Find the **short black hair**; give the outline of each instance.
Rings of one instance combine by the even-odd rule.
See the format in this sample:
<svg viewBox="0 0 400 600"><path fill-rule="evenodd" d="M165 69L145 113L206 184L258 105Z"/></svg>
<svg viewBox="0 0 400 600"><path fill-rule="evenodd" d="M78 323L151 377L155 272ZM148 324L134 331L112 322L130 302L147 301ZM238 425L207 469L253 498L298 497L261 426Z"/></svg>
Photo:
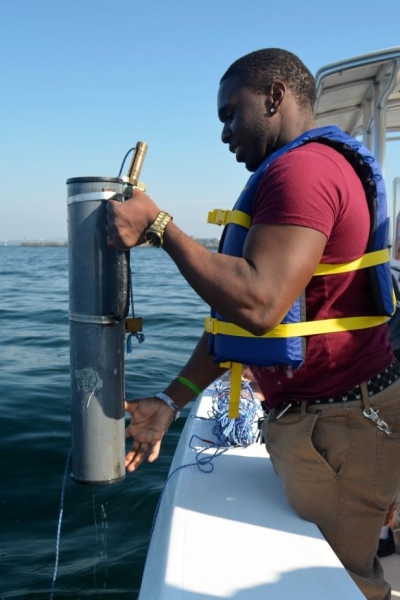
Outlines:
<svg viewBox="0 0 400 600"><path fill-rule="evenodd" d="M316 97L316 91L315 80L312 74L297 56L286 50L275 48L268 48L252 52L236 60L228 69L220 80L220 84L230 76L237 76L241 85L257 93L266 93L270 85L276 80L281 80L289 87L302 107L313 108Z"/></svg>

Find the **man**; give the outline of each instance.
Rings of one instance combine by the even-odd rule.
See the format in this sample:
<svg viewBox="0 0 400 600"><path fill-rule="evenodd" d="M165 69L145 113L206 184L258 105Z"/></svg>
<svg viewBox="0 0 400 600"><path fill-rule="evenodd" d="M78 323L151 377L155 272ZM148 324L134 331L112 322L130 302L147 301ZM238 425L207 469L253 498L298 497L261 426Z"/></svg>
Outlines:
<svg viewBox="0 0 400 600"><path fill-rule="evenodd" d="M163 247L196 292L212 307L213 324L229 324L228 333L205 332L181 373L161 394L126 405L132 416L126 435L135 439L126 459L126 468L132 472L147 458L151 463L158 455L162 438L178 410L225 371L218 365L223 359L250 365L270 409L265 430L267 448L290 502L300 516L316 523L366 597L375 600L390 599L390 587L385 581L376 551L385 513L400 487L400 376L388 338L386 321L393 309L387 264L359 269L354 261L364 256L382 258L387 242L378 235L383 230L380 206L384 200L381 177L374 162L356 142L335 129L317 130L313 114L315 83L311 73L296 56L283 50L269 49L252 52L232 64L220 81L217 112L223 125L222 140L253 174L230 215L233 219L224 232L221 252L215 255L184 234L148 196L137 190L125 204L109 201L108 244L122 251L148 240ZM344 271L334 274L328 272L331 264L345 265Z"/></svg>

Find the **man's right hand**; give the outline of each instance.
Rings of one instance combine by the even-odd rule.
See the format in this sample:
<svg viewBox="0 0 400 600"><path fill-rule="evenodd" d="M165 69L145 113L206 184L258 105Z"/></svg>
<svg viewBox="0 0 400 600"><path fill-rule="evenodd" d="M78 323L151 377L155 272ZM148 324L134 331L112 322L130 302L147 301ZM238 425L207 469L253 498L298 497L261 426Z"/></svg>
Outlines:
<svg viewBox="0 0 400 600"><path fill-rule="evenodd" d="M137 245L143 244L145 241L144 234L147 228L153 223L160 211L158 207L150 197L139 189L133 189L131 198L125 202L121 202L111 199L107 202L107 224L106 228L107 238L107 242L109 246L121 251L125 251Z"/></svg>

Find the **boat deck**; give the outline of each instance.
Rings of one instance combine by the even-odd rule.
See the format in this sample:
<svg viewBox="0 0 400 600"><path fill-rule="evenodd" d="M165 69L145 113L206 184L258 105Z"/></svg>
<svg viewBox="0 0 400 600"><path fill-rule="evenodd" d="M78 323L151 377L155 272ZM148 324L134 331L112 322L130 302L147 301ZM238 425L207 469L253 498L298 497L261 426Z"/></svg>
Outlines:
<svg viewBox="0 0 400 600"><path fill-rule="evenodd" d="M191 600L227 598L245 600L295 598L299 600L310 600L322 597L326 600L355 600L364 598L315 525L299 518L290 507L263 445L254 444L246 448L231 448L226 453L215 456L215 448L210 448L210 441L215 440L212 429L215 422L208 419L212 401L210 392L195 403L181 436L160 505L148 554L139 600ZM394 586L393 598L400 598L400 556L396 554L383 560L388 579ZM204 472L195 464L201 450L201 457L210 459L213 468L212 472Z"/></svg>
<svg viewBox="0 0 400 600"><path fill-rule="evenodd" d="M381 559L387 581L392 585L392 599L400 599L400 491L397 498L397 509L395 512L394 521L391 525L394 532L394 536L396 545L396 553Z"/></svg>
<svg viewBox="0 0 400 600"><path fill-rule="evenodd" d="M381 559L385 574L386 580L391 584L392 588L392 592L391 596L393 600L400 598L400 554L397 553L390 556Z"/></svg>

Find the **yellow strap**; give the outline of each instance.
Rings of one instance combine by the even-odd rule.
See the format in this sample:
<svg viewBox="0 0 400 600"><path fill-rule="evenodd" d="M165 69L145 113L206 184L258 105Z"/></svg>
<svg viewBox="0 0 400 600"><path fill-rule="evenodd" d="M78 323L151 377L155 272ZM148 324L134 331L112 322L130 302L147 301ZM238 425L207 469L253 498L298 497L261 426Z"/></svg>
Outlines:
<svg viewBox="0 0 400 600"><path fill-rule="evenodd" d="M232 366L232 362L230 361L225 361L227 362L223 362L219 363L219 365L221 368L230 369Z"/></svg>
<svg viewBox="0 0 400 600"><path fill-rule="evenodd" d="M314 276L321 275L330 275L348 272L366 268L387 262L390 260L389 248L384 249L368 253L353 261L340 264L326 264L322 263L318 265L316 271L314 272Z"/></svg>
<svg viewBox="0 0 400 600"><path fill-rule="evenodd" d="M206 317L204 325L205 331L214 335L218 334L235 336L240 337L254 337L259 339L266 338L276 338L299 337L343 331L347 331L358 330L378 326L388 321L391 318L387 316L365 316L361 317L349 317L296 323L280 324L271 331L261 336L255 336L249 332L231 323L224 322L211 317Z"/></svg>
<svg viewBox="0 0 400 600"><path fill-rule="evenodd" d="M381 250L370 252L353 261L339 264L332 264L322 263L317 266L314 276L329 275L344 273L366 268L384 263L390 260L389 248L386 248ZM231 210L215 209L208 213L208 223L220 225L237 224L249 229L251 224L251 216L239 210Z"/></svg>
<svg viewBox="0 0 400 600"><path fill-rule="evenodd" d="M322 320L289 324L280 324L273 330L262 336L254 336L245 330L233 324L220 321L211 317L205 319L205 330L210 333L243 337L276 338L298 337L342 331L358 330L380 325L388 321L390 317L384 316L376 316L372 317L354 317ZM385 249L367 254L352 262L340 264L320 264L313 275L325 275L348 272L384 263L389 260L389 249ZM233 362L220 365L231 369L231 381L228 417L234 419L239 418L239 409L241 388L242 364Z"/></svg>
<svg viewBox="0 0 400 600"><path fill-rule="evenodd" d="M227 225L233 223L237 225L241 225L247 229L249 229L251 224L251 217L247 214L239 210L231 210L215 209L208 213L208 218L207 222L219 225Z"/></svg>
<svg viewBox="0 0 400 600"><path fill-rule="evenodd" d="M240 402L242 369L243 365L240 363L232 362L231 369L231 378L230 393L228 413L228 418L234 419L239 417L239 404Z"/></svg>

